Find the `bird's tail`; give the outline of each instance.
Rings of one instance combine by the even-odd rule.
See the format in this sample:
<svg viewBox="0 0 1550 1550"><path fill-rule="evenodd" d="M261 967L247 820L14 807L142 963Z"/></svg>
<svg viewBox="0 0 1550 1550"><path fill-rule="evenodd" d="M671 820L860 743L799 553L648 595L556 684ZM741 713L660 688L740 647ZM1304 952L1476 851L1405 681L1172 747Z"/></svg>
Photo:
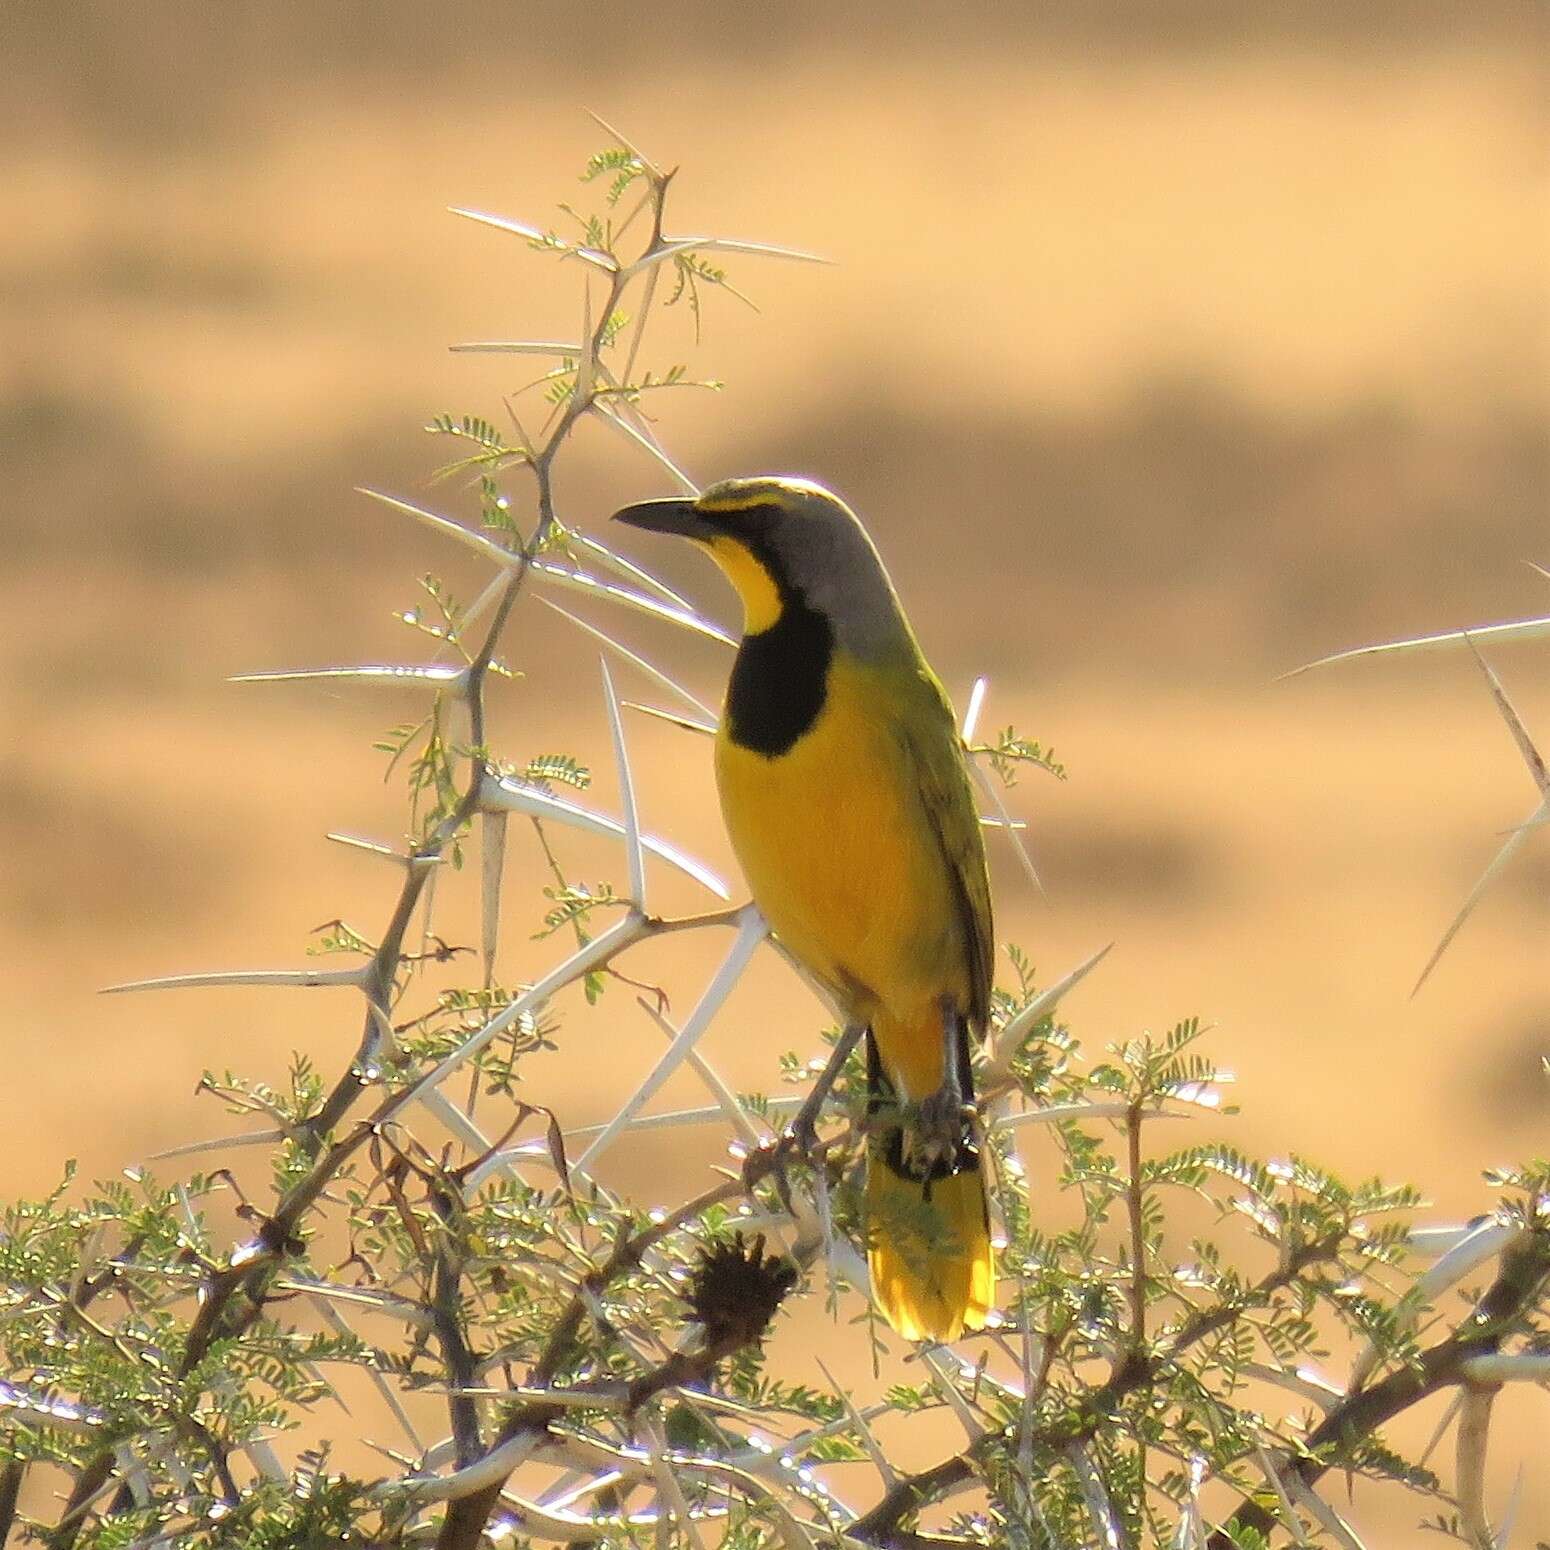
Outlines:
<svg viewBox="0 0 1550 1550"><path fill-rule="evenodd" d="M984 1171L972 1130L968 1125L951 1153L924 1166L911 1156L903 1130L879 1112L895 1104L878 1062L874 1042L869 1038L869 1085L877 1124L869 1141L866 1182L868 1261L873 1294L890 1325L906 1338L951 1341L966 1329L981 1329L994 1302L994 1272Z"/></svg>

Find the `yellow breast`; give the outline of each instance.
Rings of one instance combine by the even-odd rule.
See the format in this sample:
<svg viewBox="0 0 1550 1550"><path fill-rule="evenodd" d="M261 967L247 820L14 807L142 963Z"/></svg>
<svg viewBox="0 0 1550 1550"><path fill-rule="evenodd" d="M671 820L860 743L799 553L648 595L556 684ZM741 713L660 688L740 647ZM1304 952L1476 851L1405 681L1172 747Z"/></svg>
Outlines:
<svg viewBox="0 0 1550 1550"><path fill-rule="evenodd" d="M724 721L715 752L718 784L729 835L756 902L775 932L813 974L831 988L851 1016L863 1021L930 1019L943 994L967 998L969 976L956 899L939 843L923 808L916 774L896 729L898 705L885 673L838 652L830 668L826 701L812 727L784 754L769 758L732 743Z"/></svg>

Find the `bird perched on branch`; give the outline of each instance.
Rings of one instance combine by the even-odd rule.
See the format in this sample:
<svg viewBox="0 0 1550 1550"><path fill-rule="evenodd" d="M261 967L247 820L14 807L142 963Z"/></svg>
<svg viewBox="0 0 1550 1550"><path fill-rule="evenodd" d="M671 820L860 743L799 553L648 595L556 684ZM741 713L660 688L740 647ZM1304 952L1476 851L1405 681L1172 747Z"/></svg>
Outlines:
<svg viewBox="0 0 1550 1550"><path fill-rule="evenodd" d="M615 519L637 528L687 537L709 553L739 593L746 618L716 740L716 774L726 826L758 907L785 946L831 993L851 1024L794 1129L806 1133L846 1051L866 1031L871 1120L867 1168L868 1256L874 1295L892 1326L907 1337L945 1340L982 1325L995 1295L984 1172L972 1124L971 1034L983 1035L989 1013L993 944L990 895L980 827L952 707L924 658L877 552L857 517L835 495L806 480L765 477L718 482L698 497L647 501L624 508Z"/></svg>

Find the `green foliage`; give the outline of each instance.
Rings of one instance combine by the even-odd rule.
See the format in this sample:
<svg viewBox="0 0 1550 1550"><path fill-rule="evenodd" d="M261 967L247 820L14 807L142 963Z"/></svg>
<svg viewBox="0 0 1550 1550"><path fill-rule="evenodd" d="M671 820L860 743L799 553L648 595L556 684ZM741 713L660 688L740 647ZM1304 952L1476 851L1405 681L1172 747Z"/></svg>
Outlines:
<svg viewBox="0 0 1550 1550"><path fill-rule="evenodd" d="M543 919L543 929L533 934L535 940L541 940L564 926L573 926L588 919L593 912L601 908L622 907L629 901L615 897L611 883L604 882L589 888L579 885L567 885L557 888L544 888L544 896L554 902L554 907L545 912Z"/></svg>
<svg viewBox="0 0 1550 1550"><path fill-rule="evenodd" d="M752 309L758 310L752 300L730 284L725 270L695 252L680 252L674 256L675 286L664 304L670 307L686 300L695 323L696 343L700 341L702 302L702 287L719 288L736 297Z"/></svg>
<svg viewBox="0 0 1550 1550"><path fill-rule="evenodd" d="M993 742L972 745L969 752L985 756L1004 784L1010 787L1016 784L1019 764L1037 767L1063 781L1067 778L1066 767L1055 760L1053 748L1045 749L1036 741L1023 738L1009 725L998 733Z"/></svg>
<svg viewBox="0 0 1550 1550"><path fill-rule="evenodd" d="M580 791L587 789L592 781L590 771L572 756L565 754L541 754L529 759L519 771L513 767L508 773L518 773L523 780L547 789L551 783L559 783Z"/></svg>
<svg viewBox="0 0 1550 1550"><path fill-rule="evenodd" d="M622 147L608 147L590 156L582 175L582 182L590 182L604 176L610 177L606 200L610 207L616 206L624 193L640 179L646 176L646 168L634 153Z"/></svg>

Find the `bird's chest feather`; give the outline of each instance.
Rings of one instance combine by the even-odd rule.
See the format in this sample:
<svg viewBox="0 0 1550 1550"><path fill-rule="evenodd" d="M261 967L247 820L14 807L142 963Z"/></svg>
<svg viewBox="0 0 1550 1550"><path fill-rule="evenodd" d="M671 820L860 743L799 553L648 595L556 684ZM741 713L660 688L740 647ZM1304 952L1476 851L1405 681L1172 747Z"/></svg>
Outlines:
<svg viewBox="0 0 1550 1550"><path fill-rule="evenodd" d="M840 653L828 664L819 704L804 730L779 753L739 745L735 716L724 716L716 754L718 785L730 836L754 897L770 924L809 969L839 992L858 1016L879 1007L930 1001L963 979L962 948L952 924L954 902L939 843L922 808L918 780L898 731L899 689L882 673Z"/></svg>

